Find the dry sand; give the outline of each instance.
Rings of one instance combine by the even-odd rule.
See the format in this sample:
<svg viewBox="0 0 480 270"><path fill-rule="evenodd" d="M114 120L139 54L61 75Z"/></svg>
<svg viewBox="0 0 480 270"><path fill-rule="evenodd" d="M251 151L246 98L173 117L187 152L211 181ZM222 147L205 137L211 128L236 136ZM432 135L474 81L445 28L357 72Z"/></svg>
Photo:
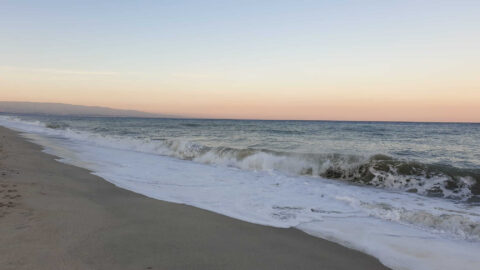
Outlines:
<svg viewBox="0 0 480 270"><path fill-rule="evenodd" d="M252 224L188 206L155 200L117 187L83 169L57 162L53 156L42 153L40 147L28 142L13 131L0 127L0 269L148 269L172 270L177 269L344 269L388 269L372 257L325 240L312 237L296 229L281 229Z"/></svg>

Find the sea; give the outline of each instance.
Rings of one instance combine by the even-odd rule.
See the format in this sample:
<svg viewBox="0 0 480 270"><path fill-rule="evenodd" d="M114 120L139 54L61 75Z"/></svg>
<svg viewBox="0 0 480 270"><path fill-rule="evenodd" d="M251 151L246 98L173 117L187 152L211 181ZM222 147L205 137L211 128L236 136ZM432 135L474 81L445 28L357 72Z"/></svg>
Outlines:
<svg viewBox="0 0 480 270"><path fill-rule="evenodd" d="M480 269L480 123L437 123L233 120L88 117L21 115L2 114L0 118L0 125L19 131L26 138L43 147L45 152L57 156L59 161L85 168L119 187L133 191L155 199L194 206L248 222L282 228L294 227L316 237L327 239L374 256L386 265L394 269Z"/></svg>

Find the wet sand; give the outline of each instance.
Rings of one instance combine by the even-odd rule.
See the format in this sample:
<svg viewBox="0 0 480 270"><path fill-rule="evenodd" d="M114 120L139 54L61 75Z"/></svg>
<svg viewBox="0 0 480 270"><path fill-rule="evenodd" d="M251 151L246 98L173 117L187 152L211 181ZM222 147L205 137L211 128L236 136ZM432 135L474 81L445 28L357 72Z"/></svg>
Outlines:
<svg viewBox="0 0 480 270"><path fill-rule="evenodd" d="M23 139L17 133L0 126L0 269L160 269L164 270L185 269L388 269L375 258L328 241L312 237L296 229L282 229L252 224L193 207L156 200L119 188L83 169L57 162L53 156L43 153L40 147Z"/></svg>

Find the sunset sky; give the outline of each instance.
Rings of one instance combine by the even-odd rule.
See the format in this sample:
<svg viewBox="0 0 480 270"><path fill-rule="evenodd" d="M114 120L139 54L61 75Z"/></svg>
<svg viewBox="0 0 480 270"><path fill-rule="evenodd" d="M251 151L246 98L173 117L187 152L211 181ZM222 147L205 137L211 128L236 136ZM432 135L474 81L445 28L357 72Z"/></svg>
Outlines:
<svg viewBox="0 0 480 270"><path fill-rule="evenodd" d="M220 118L429 121L461 121L480 122L480 1L172 1L70 1L13 1L0 1L0 100L19 101L58 102L82 105L93 105L199 117Z"/></svg>

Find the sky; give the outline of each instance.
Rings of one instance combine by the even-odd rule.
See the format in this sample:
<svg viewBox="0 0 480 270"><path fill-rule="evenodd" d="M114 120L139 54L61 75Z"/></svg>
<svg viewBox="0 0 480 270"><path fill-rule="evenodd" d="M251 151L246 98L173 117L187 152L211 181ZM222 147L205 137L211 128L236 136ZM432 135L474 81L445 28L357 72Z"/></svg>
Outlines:
<svg viewBox="0 0 480 270"><path fill-rule="evenodd" d="M227 1L44 1L0 0L0 101L60 102L72 104L107 107L208 118L272 119L413 121L447 121L480 122L480 1L300 1Z"/></svg>

